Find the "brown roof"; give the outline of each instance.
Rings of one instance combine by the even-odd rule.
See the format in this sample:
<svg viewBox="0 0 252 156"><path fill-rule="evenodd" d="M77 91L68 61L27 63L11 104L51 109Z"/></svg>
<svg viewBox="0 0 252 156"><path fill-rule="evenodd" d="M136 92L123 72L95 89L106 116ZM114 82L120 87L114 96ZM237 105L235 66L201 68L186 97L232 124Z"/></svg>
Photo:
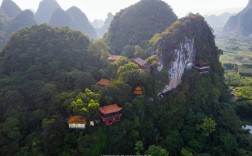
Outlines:
<svg viewBox="0 0 252 156"><path fill-rule="evenodd" d="M147 62L138 57L139 58L134 59L134 62L141 66L145 66L143 65L147 64Z"/></svg>
<svg viewBox="0 0 252 156"><path fill-rule="evenodd" d="M106 86L110 84L111 83L110 80L106 79L101 79L96 83L102 86Z"/></svg>
<svg viewBox="0 0 252 156"><path fill-rule="evenodd" d="M86 124L86 119L84 117L80 116L70 116L70 117L67 122L70 123L77 123Z"/></svg>
<svg viewBox="0 0 252 156"><path fill-rule="evenodd" d="M208 63L204 61L196 61L195 64L195 66L204 67L205 66L209 66L209 63Z"/></svg>
<svg viewBox="0 0 252 156"><path fill-rule="evenodd" d="M110 105L101 107L98 108L101 113L106 115L107 114L115 113L121 111L122 109L122 107L120 107L116 104L114 104Z"/></svg>
<svg viewBox="0 0 252 156"><path fill-rule="evenodd" d="M122 57L123 56L117 55L112 55L107 59L110 61L116 61Z"/></svg>
<svg viewBox="0 0 252 156"><path fill-rule="evenodd" d="M142 59L138 57L139 58L135 58L133 61L137 64L139 65L137 66L140 66L142 68L149 69L151 66L152 65Z"/></svg>

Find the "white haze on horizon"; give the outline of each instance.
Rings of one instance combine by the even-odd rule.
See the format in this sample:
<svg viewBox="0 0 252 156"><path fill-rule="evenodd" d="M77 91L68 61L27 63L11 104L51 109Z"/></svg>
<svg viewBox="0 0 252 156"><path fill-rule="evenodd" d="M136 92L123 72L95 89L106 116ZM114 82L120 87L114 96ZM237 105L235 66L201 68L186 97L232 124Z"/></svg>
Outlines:
<svg viewBox="0 0 252 156"><path fill-rule="evenodd" d="M195 13L199 13L203 15L210 15L214 14L217 15L225 12L229 12L234 13L239 11L246 6L249 0L162 0L167 3L172 7L174 12L180 17L186 16L189 12ZM140 0L70 0L72 1L64 0L57 0L61 7L65 10L72 6L76 6L82 10L88 17L91 22L95 19L105 19L108 13L110 12L114 14L118 12L122 9L134 4ZM26 9L37 10L40 0L13 0L22 10ZM2 0L0 0L0 3L2 3Z"/></svg>

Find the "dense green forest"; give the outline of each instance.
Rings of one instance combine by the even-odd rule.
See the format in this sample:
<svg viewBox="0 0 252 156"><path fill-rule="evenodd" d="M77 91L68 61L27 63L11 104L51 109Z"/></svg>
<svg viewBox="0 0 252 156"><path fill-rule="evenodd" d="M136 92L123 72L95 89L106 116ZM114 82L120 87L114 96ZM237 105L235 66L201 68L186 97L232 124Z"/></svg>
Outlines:
<svg viewBox="0 0 252 156"><path fill-rule="evenodd" d="M80 31L75 31L66 27L60 28L53 28L47 25L36 25L15 32L0 53L0 155L7 156L70 156L126 155L179 156L252 156L252 137L247 130L242 129L242 123L237 114L241 117L250 117L251 99L251 64L236 65L231 63L222 65L218 60L222 53L215 44L215 40L212 30L200 14L191 14L178 20L176 16L165 2L153 0L144 0L118 13L111 25L110 31L102 40L92 40ZM174 51L185 38L194 38L195 60L202 60L208 62L210 67L208 73L202 74L194 68L185 70L181 84L176 88L166 93L160 94L159 86L165 86L169 80L167 71L161 72L157 71L158 61L162 59L168 71L169 64L174 58ZM111 105L109 104L118 104L122 109L121 121L105 127L101 121L91 125L94 118L99 119L100 115L98 107ZM85 129L69 129L67 120L73 115L84 116L87 121ZM148 12L150 7L159 8L148 13L148 19L129 15L126 19L121 16L143 10ZM143 69L131 60L139 56L152 66L148 69ZM230 89L232 85L237 88L235 94L240 95L240 102L233 101ZM112 62L107 59L114 53L125 55ZM96 83L101 79L108 79L108 85L102 86ZM11 20L0 14L0 22L7 23ZM131 18L133 23L132 27L122 27ZM137 95L133 93L137 87L142 89L142 93ZM138 22L146 25L145 29L136 26ZM134 28L133 36L129 36L128 29ZM149 18L163 21L156 23L148 20ZM166 10L160 15L160 10ZM229 72L224 74L224 69Z"/></svg>
<svg viewBox="0 0 252 156"><path fill-rule="evenodd" d="M203 50L212 54L204 56L211 61L211 69L208 74L201 75L195 70L185 73L182 84L176 89L160 97L157 93L155 86L160 77L156 72L147 73L127 58L123 57L113 63L106 62L109 55L109 48L103 40L92 41L80 32L74 31L67 28L52 28L46 25L41 25L23 29L15 33L0 54L1 63L0 68L1 75L0 82L0 102L1 120L0 129L0 155L78 155L125 154L174 155L251 155L251 138L246 131L241 129L241 124L230 101L230 96L224 82L223 70L218 60L219 52L214 43L214 35L202 31L200 36L195 37L206 37L210 41L198 43L197 57L201 57ZM106 105L116 103L123 108L121 121L110 126L106 127L101 123L97 124L93 127L88 125L85 130L74 130L68 129L66 121L70 115L82 115L88 118L92 115L98 113L95 108ZM209 29L200 15L190 15L174 24L164 32L162 41L164 45L169 41L169 37L175 30L179 32L185 31L183 25L189 21L191 29L204 30ZM112 80L112 84L102 88L95 83L101 78L106 78ZM132 94L135 86L141 86L144 90L144 95L136 97ZM147 60L155 64L155 57L143 52L142 53L149 56Z"/></svg>

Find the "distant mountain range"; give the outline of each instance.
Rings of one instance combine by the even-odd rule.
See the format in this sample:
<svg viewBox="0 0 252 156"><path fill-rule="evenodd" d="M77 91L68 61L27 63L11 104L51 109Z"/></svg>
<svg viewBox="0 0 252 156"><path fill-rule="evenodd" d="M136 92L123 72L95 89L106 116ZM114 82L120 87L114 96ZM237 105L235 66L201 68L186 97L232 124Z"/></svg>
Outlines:
<svg viewBox="0 0 252 156"><path fill-rule="evenodd" d="M96 28L101 28L104 24L105 21L101 19L95 19L92 23L93 27Z"/></svg>
<svg viewBox="0 0 252 156"><path fill-rule="evenodd" d="M8 17L13 18L17 16L22 10L20 8L17 4L10 0L3 0L2 3L1 7L4 11Z"/></svg>
<svg viewBox="0 0 252 156"><path fill-rule="evenodd" d="M230 17L224 28L224 32L227 33L237 35L247 36L252 34L252 0L249 0L249 2L248 4L242 11L235 15Z"/></svg>
<svg viewBox="0 0 252 156"><path fill-rule="evenodd" d="M224 27L228 20L233 14L234 16L234 13L230 13L226 12L225 13L218 15L207 15L203 16L205 17L205 19L209 25L213 28L220 27Z"/></svg>
<svg viewBox="0 0 252 156"><path fill-rule="evenodd" d="M42 0L40 3L36 13L35 14L36 20L37 20L39 24L45 23L49 23L49 22L54 11L55 11L60 8L61 8L59 4L58 4L56 0Z"/></svg>
<svg viewBox="0 0 252 156"><path fill-rule="evenodd" d="M109 31L108 30L112 21L114 17L115 16L111 14L113 13L109 13L108 12L107 17L103 24L100 28L98 27L95 28L96 32L97 32L98 38L102 38L105 33Z"/></svg>
<svg viewBox="0 0 252 156"><path fill-rule="evenodd" d="M11 36L12 33L22 28L30 26L37 24L34 15L30 10L26 10L22 11L13 1L9 0L3 0L0 10L0 48L2 48L7 42Z"/></svg>
<svg viewBox="0 0 252 156"><path fill-rule="evenodd" d="M22 11L16 3L11 0L3 0L1 7L0 14L0 25L1 23L0 30L1 33L0 38L0 46L7 42L11 33L16 31L24 27L30 26L36 24L42 24L44 23L56 27L63 27L67 26L72 29L78 30L82 32L92 39L96 39L101 38L107 31L114 16L110 13L108 15L108 17L105 22L100 22L99 27L94 28L93 26L85 14L78 8L74 6L65 11L61 7L56 0L42 0L39 5L38 9L34 12L28 10Z"/></svg>

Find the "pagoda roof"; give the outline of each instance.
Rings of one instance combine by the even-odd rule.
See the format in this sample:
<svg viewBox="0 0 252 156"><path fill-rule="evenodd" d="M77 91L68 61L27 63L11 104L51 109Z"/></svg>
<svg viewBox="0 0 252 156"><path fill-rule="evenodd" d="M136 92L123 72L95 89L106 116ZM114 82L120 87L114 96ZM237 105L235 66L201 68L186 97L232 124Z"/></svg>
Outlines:
<svg viewBox="0 0 252 156"><path fill-rule="evenodd" d="M70 116L70 117L67 122L70 123L75 123L86 124L87 121L85 120L87 119L81 116Z"/></svg>
<svg viewBox="0 0 252 156"><path fill-rule="evenodd" d="M111 81L107 79L101 79L96 83L102 86L106 86L112 83L111 82Z"/></svg>
<svg viewBox="0 0 252 156"><path fill-rule="evenodd" d="M122 107L120 107L116 104L111 104L113 105L109 105L101 107L98 108L101 113L106 115L109 114L118 112L122 110Z"/></svg>
<svg viewBox="0 0 252 156"><path fill-rule="evenodd" d="M136 91L135 89L134 94L137 95L142 95L144 93L141 91Z"/></svg>

